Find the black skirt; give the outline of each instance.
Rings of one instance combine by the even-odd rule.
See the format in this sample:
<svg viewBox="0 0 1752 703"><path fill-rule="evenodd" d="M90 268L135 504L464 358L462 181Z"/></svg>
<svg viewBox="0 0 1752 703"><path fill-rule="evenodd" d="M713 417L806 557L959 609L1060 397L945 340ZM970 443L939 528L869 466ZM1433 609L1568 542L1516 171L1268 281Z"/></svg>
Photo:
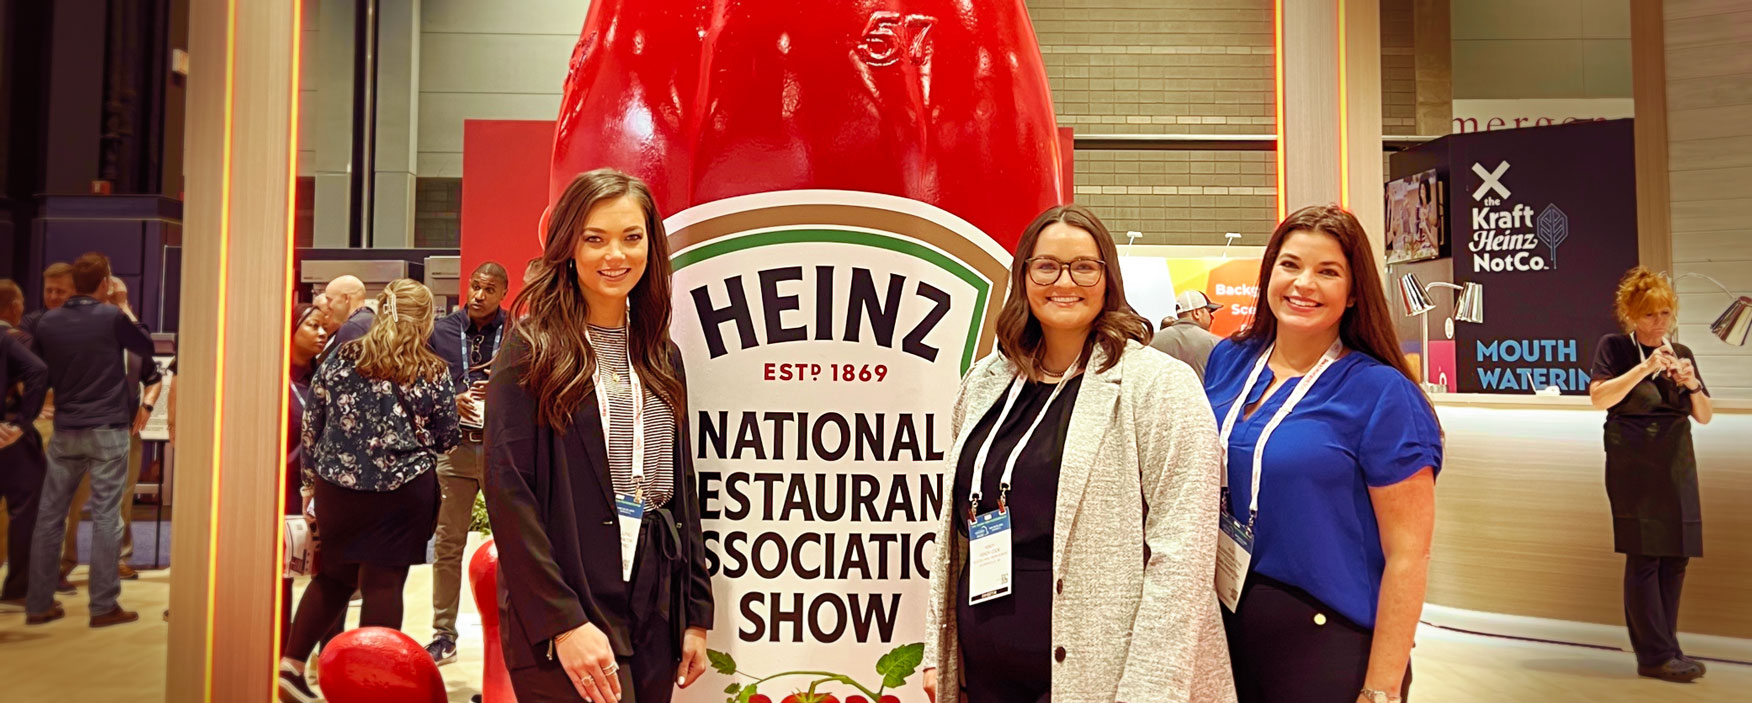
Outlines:
<svg viewBox="0 0 1752 703"><path fill-rule="evenodd" d="M395 490L384 492L351 490L320 479L315 482L315 502L320 558L324 564L363 564L379 566L408 566L425 563L427 544L435 532L440 504L440 490L434 471L426 471Z"/></svg>

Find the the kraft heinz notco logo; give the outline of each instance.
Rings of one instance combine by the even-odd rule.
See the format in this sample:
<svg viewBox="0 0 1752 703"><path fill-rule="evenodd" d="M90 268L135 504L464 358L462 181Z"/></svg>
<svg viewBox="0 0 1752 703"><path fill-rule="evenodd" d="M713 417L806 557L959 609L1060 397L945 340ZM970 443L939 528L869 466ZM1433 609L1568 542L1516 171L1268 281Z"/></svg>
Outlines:
<svg viewBox="0 0 1752 703"><path fill-rule="evenodd" d="M1554 204L1547 204L1536 216L1533 208L1526 204L1509 202L1512 192L1503 180L1512 165L1506 160L1489 169L1482 163L1472 163L1471 170L1481 181L1471 192L1475 202L1471 210L1472 238L1468 246L1473 255L1473 272L1542 271L1556 269L1556 249L1568 236L1568 216Z"/></svg>

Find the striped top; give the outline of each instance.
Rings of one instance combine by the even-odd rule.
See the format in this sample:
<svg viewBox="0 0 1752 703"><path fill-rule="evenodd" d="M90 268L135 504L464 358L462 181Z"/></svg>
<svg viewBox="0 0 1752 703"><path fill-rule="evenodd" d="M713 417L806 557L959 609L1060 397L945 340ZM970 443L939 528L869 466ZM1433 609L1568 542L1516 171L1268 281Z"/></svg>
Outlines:
<svg viewBox="0 0 1752 703"><path fill-rule="evenodd" d="M625 328L607 328L590 325L590 341L607 391L611 433L605 438L615 493L632 493L635 486L632 469L632 456L634 409L631 398L631 378L628 372L627 333ZM642 377L645 422L644 495L647 510L664 507L673 494L675 423L674 417L668 405L652 391L648 380Z"/></svg>

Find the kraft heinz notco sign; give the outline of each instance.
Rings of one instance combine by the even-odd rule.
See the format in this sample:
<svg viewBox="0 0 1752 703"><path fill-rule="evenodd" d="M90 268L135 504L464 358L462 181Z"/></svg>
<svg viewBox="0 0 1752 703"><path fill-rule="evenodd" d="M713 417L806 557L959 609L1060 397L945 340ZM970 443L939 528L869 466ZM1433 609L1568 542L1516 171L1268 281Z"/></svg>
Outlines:
<svg viewBox="0 0 1752 703"><path fill-rule="evenodd" d="M1526 393L1554 386L1565 394L1585 394L1595 344L1601 336L1618 329L1610 311L1617 279L1637 261L1635 178L1631 120L1614 120L1559 126L1446 136L1454 209L1450 225L1455 239L1454 280L1477 282L1485 287L1485 324L1455 326L1460 392Z"/></svg>
<svg viewBox="0 0 1752 703"><path fill-rule="evenodd" d="M1557 248L1569 236L1568 217L1556 204L1546 203L1535 218L1534 208L1524 203L1511 200L1513 193L1502 183L1511 165L1510 161L1501 161L1491 171L1475 161L1470 169L1480 180L1480 185L1472 192L1471 225L1473 234L1467 248L1473 255L1473 272L1538 271L1556 268Z"/></svg>

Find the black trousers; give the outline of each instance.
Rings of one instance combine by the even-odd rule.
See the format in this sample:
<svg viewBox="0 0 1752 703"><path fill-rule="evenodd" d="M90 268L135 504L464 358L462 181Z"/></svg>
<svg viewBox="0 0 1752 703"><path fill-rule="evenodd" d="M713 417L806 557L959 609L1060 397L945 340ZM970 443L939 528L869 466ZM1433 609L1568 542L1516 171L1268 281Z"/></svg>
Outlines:
<svg viewBox="0 0 1752 703"><path fill-rule="evenodd" d="M636 559L629 588L629 603L634 604L630 636L633 653L629 656L617 656L618 676L622 692L621 703L669 703L677 688L679 642L675 642L670 617L685 617L684 613L667 613L668 607L658 602L658 596L669 577L670 564L652 552L655 542L652 534L658 523L647 513L640 553ZM556 657L555 660L542 660L537 666L510 671L515 697L521 703L578 703L580 696Z"/></svg>
<svg viewBox="0 0 1752 703"><path fill-rule="evenodd" d="M5 499L9 515L7 554L7 574L0 588L0 599L21 599L27 596L33 537L38 511L39 497L46 472L46 457L34 430L27 427L25 436L11 446L0 451L0 496ZM49 557L59 559L58 553Z"/></svg>
<svg viewBox="0 0 1752 703"><path fill-rule="evenodd" d="M1236 613L1223 612L1239 703L1354 703L1364 685L1374 631L1353 623L1299 589L1256 574L1249 575ZM1400 693L1408 701L1411 675L1409 662Z"/></svg>
<svg viewBox="0 0 1752 703"><path fill-rule="evenodd" d="M1626 621L1639 666L1658 666L1683 654L1676 637L1681 593L1689 558L1680 556L1648 556L1627 554L1623 586Z"/></svg>

